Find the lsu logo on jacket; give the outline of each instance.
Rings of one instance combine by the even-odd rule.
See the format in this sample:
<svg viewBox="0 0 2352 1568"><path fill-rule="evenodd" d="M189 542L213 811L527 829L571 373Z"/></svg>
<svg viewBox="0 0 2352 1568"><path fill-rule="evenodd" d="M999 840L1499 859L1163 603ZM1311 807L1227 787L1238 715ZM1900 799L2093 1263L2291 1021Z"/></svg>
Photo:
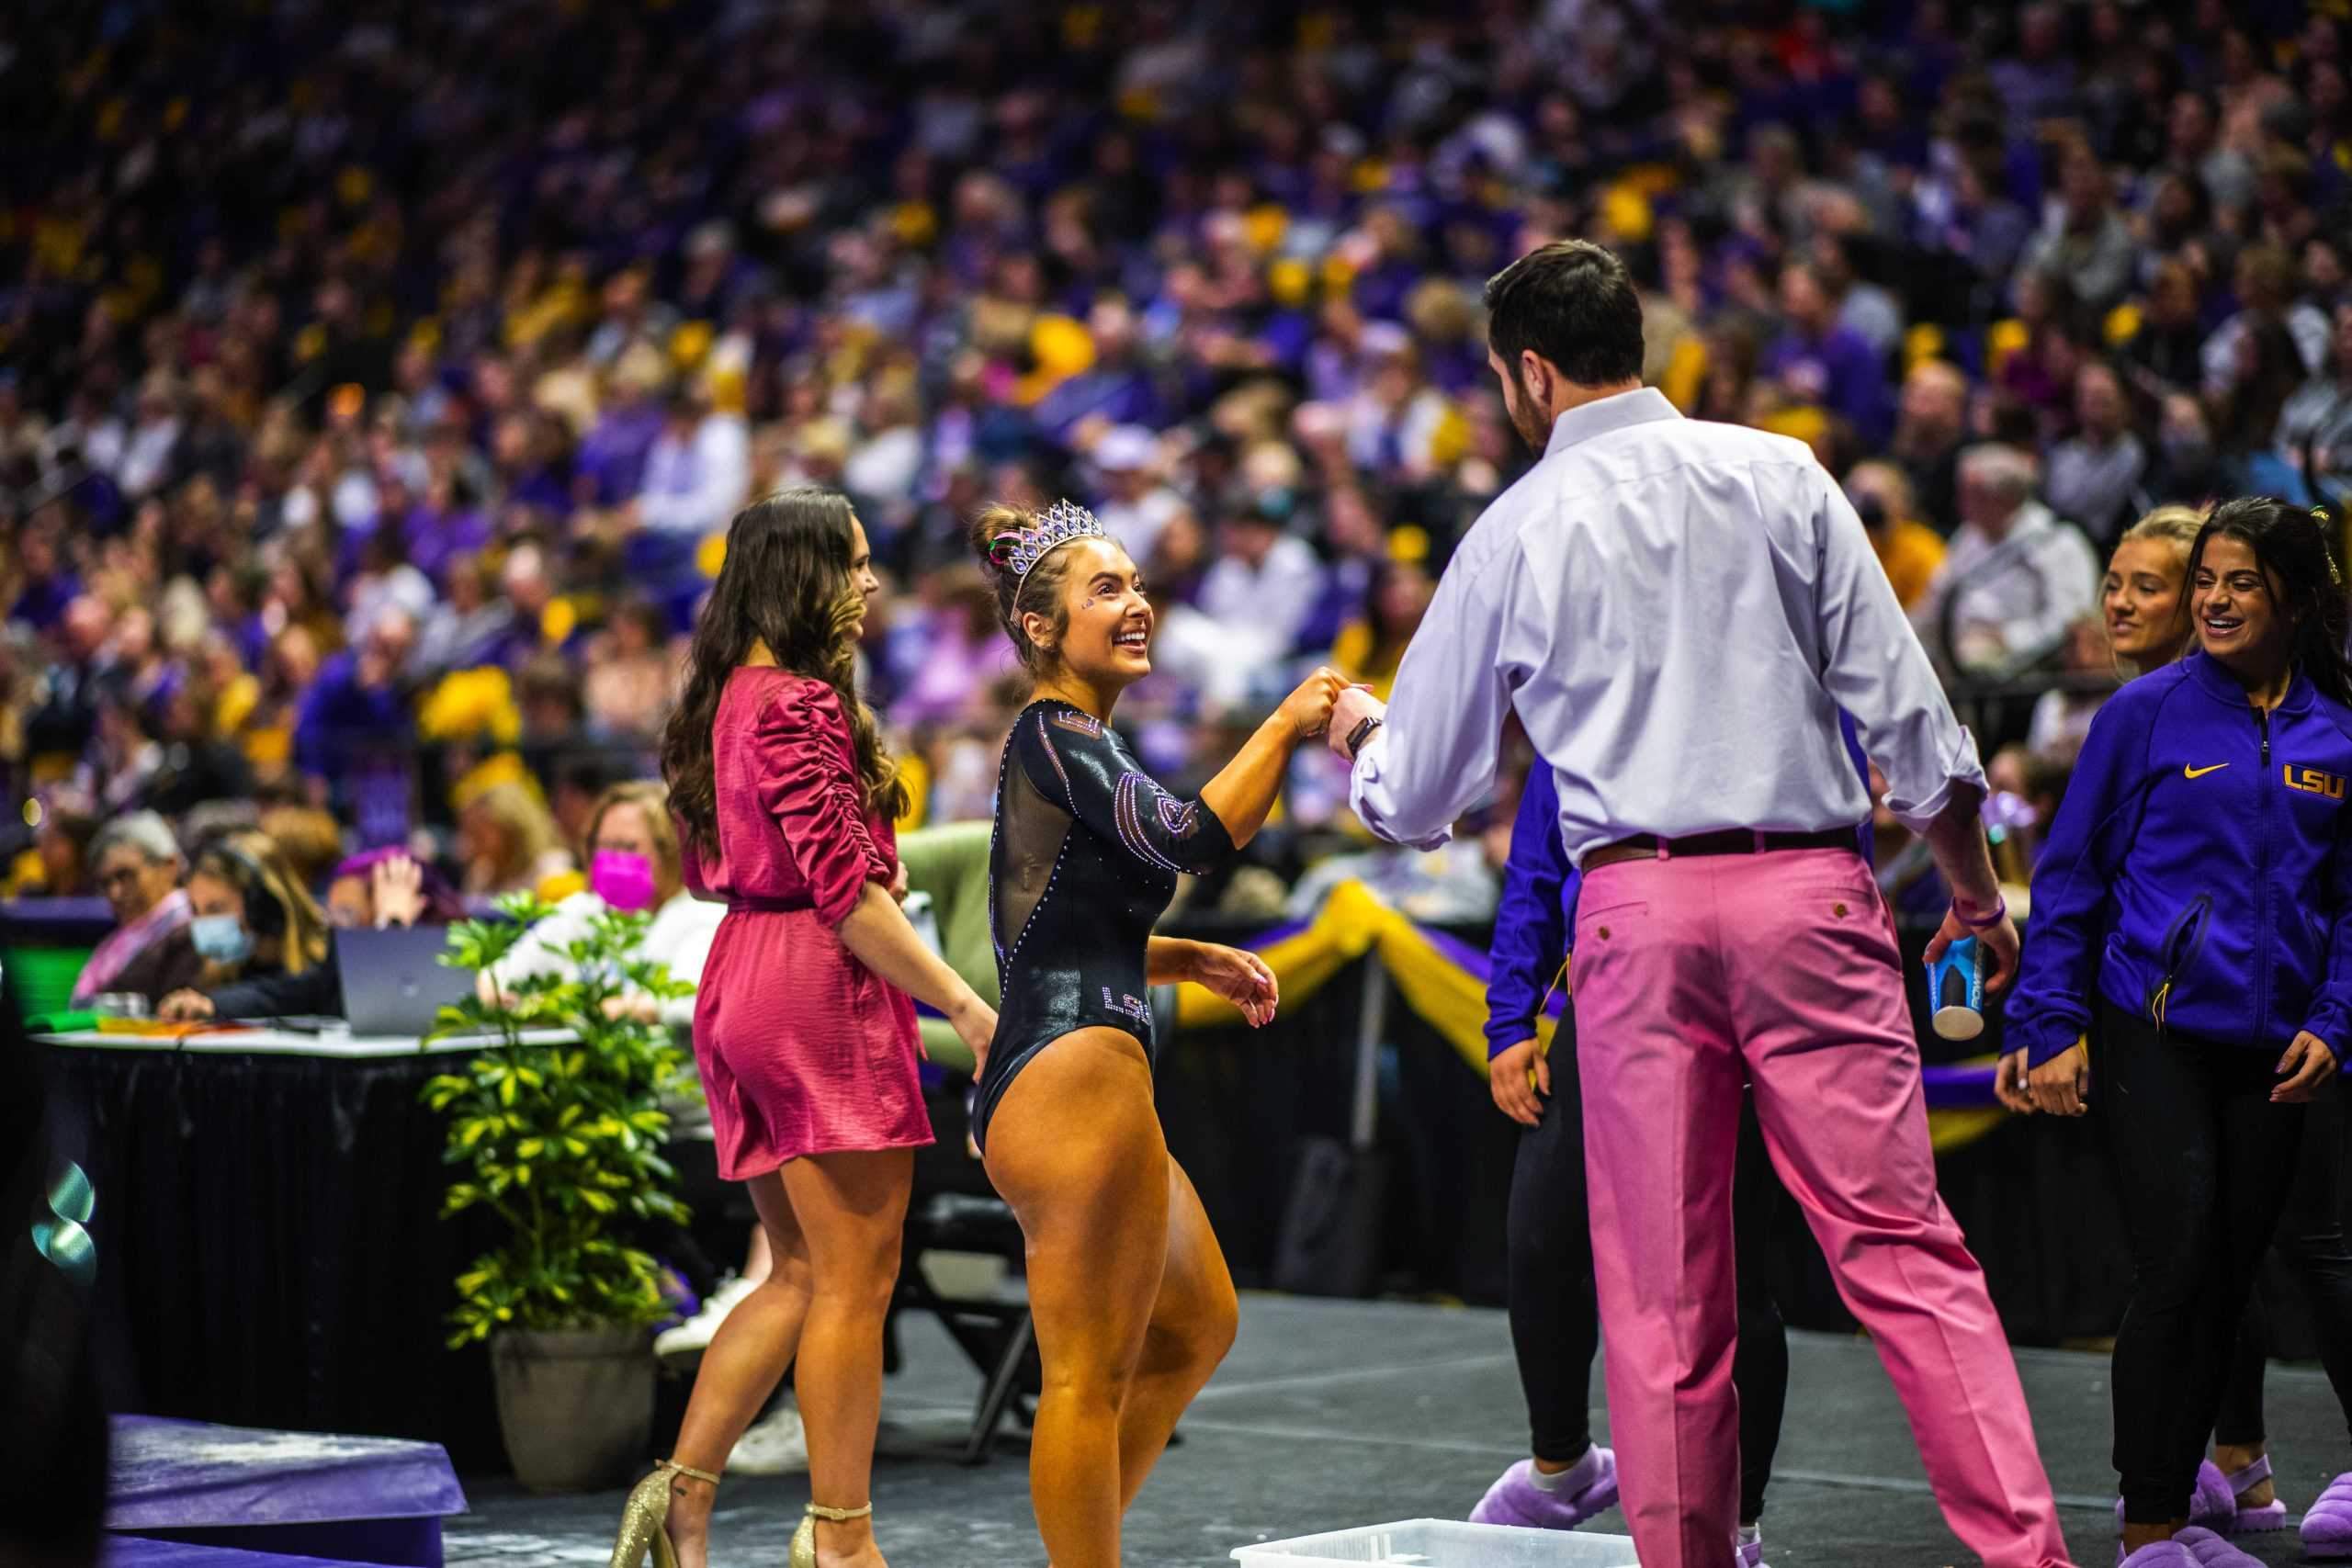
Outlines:
<svg viewBox="0 0 2352 1568"><path fill-rule="evenodd" d="M2282 765L2282 781L2291 789L2322 795L2339 801L2345 798L2346 780L2344 776L2326 773L2317 768L2301 767L2288 763Z"/></svg>

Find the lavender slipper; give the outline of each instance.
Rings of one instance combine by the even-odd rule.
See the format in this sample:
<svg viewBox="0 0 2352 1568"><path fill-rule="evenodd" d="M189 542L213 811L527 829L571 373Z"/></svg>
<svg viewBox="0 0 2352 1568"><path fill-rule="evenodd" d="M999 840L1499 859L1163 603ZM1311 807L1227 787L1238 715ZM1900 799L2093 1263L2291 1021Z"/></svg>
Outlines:
<svg viewBox="0 0 2352 1568"><path fill-rule="evenodd" d="M2331 1560L2352 1559L2352 1471L2339 1475L2314 1501L2301 1522L2301 1538L2308 1557Z"/></svg>
<svg viewBox="0 0 2352 1568"><path fill-rule="evenodd" d="M2150 1544L2126 1556L2119 1544L2118 1552L2118 1568L2199 1568L2198 1561L2187 1549L2176 1540L2163 1540Z"/></svg>
<svg viewBox="0 0 2352 1568"><path fill-rule="evenodd" d="M2289 1519L2286 1505L2275 1497L2269 1505L2250 1508L2238 1506L2237 1497L2273 1476L2271 1462L2266 1455L2241 1471L2226 1476L2224 1483L2231 1494L2232 1506L2227 1521L2213 1526L2224 1533L2233 1535L2285 1529Z"/></svg>
<svg viewBox="0 0 2352 1568"><path fill-rule="evenodd" d="M1591 1451L1596 1460L1593 1477L1579 1490L1572 1491L1565 1477L1557 1490L1547 1491L1535 1485L1530 1478L1532 1460L1517 1461L1494 1483L1470 1516L1470 1522L1569 1530L1614 1505L1618 1498L1618 1470L1612 1450L1596 1445Z"/></svg>
<svg viewBox="0 0 2352 1568"><path fill-rule="evenodd" d="M2185 1547L2201 1568L2263 1568L2260 1561L2233 1545L2211 1530L2202 1527L2189 1526L2177 1532L2174 1538L2175 1543Z"/></svg>

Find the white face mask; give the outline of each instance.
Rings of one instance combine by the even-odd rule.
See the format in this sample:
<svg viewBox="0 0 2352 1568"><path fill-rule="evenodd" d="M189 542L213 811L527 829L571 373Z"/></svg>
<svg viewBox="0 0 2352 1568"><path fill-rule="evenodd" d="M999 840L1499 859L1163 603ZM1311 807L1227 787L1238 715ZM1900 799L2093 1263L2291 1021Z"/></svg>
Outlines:
<svg viewBox="0 0 2352 1568"><path fill-rule="evenodd" d="M224 914L198 916L190 924L191 940L198 954L209 962L221 964L241 963L252 952L252 939L237 916Z"/></svg>

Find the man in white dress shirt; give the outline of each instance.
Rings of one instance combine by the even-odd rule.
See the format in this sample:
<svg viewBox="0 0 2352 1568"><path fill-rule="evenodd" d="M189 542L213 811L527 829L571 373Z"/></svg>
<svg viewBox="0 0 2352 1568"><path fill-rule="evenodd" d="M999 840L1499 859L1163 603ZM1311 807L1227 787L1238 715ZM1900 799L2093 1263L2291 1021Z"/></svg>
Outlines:
<svg viewBox="0 0 2352 1568"><path fill-rule="evenodd" d="M1361 689L1346 693L1330 726L1333 748L1353 761L1351 804L1377 835L1430 848L1492 784L1505 713L1514 710L1557 781L1565 845L1585 875L1573 946L1595 1262L1623 1501L1645 1568L1720 1568L1734 1561L1737 1460L1730 1182L1743 1083L1750 1083L1770 1153L1904 1398L1934 1492L1957 1536L1996 1568L2051 1568L2067 1559L2015 1366L1979 1269L1937 1192L1916 1050L1891 919L1853 839L1871 805L1839 740L1838 710L1853 716L1897 815L1926 838L1956 897L1938 942L1978 936L1997 987L2014 972L2017 951L1976 816L1984 773L1841 491L1800 442L1684 418L1659 393L1641 388L1641 309L1622 264L1599 246L1563 241L1527 255L1488 283L1491 357L1515 424L1544 458L1483 514L1453 557L1385 707Z"/></svg>

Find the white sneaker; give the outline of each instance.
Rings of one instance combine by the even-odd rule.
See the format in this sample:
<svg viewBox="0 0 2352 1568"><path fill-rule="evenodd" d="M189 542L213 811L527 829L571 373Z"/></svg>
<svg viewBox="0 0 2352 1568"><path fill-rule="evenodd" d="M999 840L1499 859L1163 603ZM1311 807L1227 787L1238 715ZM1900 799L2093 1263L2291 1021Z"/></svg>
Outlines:
<svg viewBox="0 0 2352 1568"><path fill-rule="evenodd" d="M788 1397L765 1416L750 1427L733 1449L726 1467L729 1473L776 1475L806 1472L808 1462L803 1422L795 1404Z"/></svg>
<svg viewBox="0 0 2352 1568"><path fill-rule="evenodd" d="M718 1328L733 1307L756 1288L756 1283L731 1275L716 1288L694 1316L657 1336L652 1346L657 1359L667 1359L695 1356L707 1348Z"/></svg>

